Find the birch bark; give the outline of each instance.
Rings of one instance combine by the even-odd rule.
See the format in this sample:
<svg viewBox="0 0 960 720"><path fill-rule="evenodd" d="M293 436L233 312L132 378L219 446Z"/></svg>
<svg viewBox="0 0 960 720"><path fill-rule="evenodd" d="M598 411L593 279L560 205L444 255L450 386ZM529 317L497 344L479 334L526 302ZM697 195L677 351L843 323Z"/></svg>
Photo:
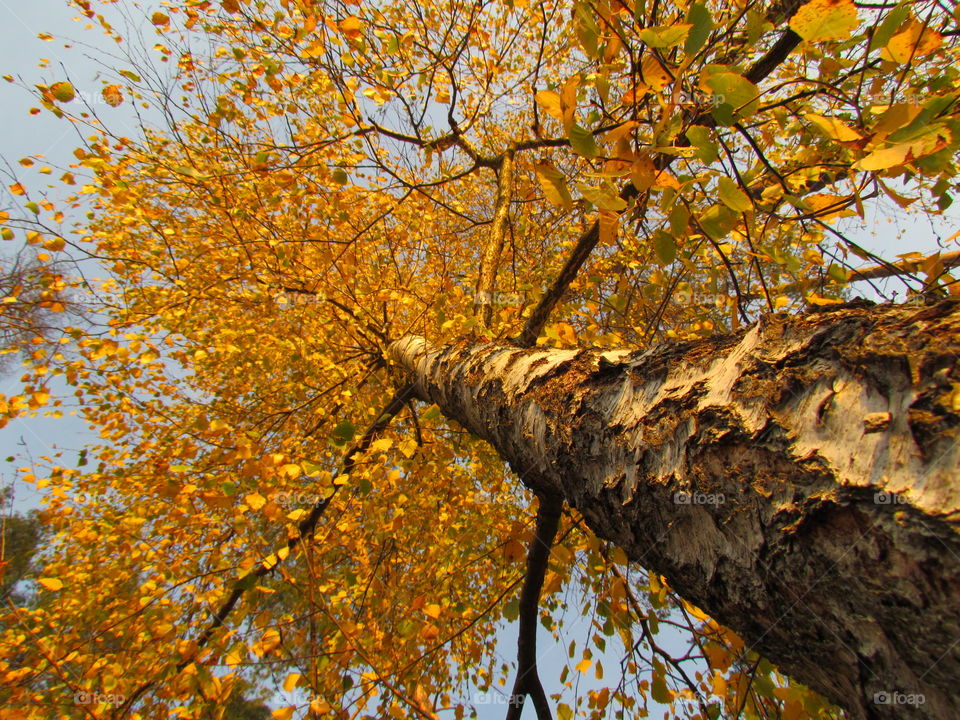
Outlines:
<svg viewBox="0 0 960 720"><path fill-rule="evenodd" d="M679 594L734 630L784 672L816 689L858 718L955 718L960 716L960 446L960 303L945 301L935 305L858 307L798 316L772 315L740 333L694 342L663 344L643 351L525 350L502 344L434 346L421 337L403 337L389 351L422 400L438 404L444 414L491 443L527 485L536 490L561 493L600 536L621 546L631 559L664 576Z"/></svg>

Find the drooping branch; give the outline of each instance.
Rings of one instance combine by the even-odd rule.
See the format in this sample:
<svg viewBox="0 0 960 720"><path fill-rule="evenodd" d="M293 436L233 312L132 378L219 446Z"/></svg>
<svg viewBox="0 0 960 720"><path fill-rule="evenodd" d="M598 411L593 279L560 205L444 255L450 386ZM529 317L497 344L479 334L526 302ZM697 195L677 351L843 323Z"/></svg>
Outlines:
<svg viewBox="0 0 960 720"><path fill-rule="evenodd" d="M287 555L277 552L235 581L230 592L217 609L209 625L194 642L194 650L177 664L176 673L180 673L193 662L233 611L246 592L255 586L258 581L274 572ZM408 383L398 389L374 422L351 447L344 457L341 475L350 475L357 460L387 427L394 417L407 403L414 394L414 384ZM287 540L283 547L287 553L294 553L310 538L319 520L331 503L340 486L334 485L331 492L317 500L306 517L298 523L296 535ZM140 685L117 709L116 717L124 717L142 695L157 684L152 680Z"/></svg>
<svg viewBox="0 0 960 720"><path fill-rule="evenodd" d="M537 633L540 595L542 590L551 548L558 530L563 501L558 495L541 496L536 518L536 528L528 549L526 573L519 603L518 664L516 677L510 699L506 720L520 720L525 697L529 695L532 699L538 720L552 720L552 713L538 673L537 662Z"/></svg>
<svg viewBox="0 0 960 720"><path fill-rule="evenodd" d="M666 578L679 594L728 626L784 671L847 709L853 718L956 718L960 703L954 691L960 660L952 645L960 633L960 487L957 483L960 427L960 302L947 300L931 306L842 307L834 311L800 316L772 315L740 333L680 344L664 344L644 351L526 350L507 345L432 347L421 338L407 337L391 345L391 356L416 384L415 394L492 444L534 492L558 492L581 513L592 530ZM923 708L876 704L875 697L897 692L924 696Z"/></svg>

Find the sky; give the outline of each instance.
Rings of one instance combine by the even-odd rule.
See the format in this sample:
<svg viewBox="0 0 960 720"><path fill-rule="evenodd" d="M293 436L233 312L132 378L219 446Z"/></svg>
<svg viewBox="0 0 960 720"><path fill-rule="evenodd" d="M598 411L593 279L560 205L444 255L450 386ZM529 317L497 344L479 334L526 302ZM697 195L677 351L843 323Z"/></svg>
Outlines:
<svg viewBox="0 0 960 720"><path fill-rule="evenodd" d="M99 67L83 48L83 41L111 53L117 50L99 29L85 30L86 20L76 21L77 13L60 0L0 0L0 73L21 77L27 85L39 82L50 84L68 75L80 97L97 104L97 111L106 110L100 96ZM33 103L29 94L19 86L0 81L0 156L30 178L15 162L24 156L42 154L53 167L65 167L73 160L72 151L78 144L77 132L45 111L35 116L27 112ZM41 416L17 418L0 431L0 484L10 483L16 476L15 468L29 465L31 459L63 452L62 464L74 464L83 445L97 438L77 415L56 419ZM925 254L936 251L940 242L960 230L957 210L943 218L905 217L889 202L870 212L865 223L857 218L842 225L858 243L890 259L901 253L919 251ZM556 688L556 679L566 658L566 646L573 637L583 638L590 626L587 620L575 618L576 609L567 614L570 625L561 641L553 644L542 630L540 634L542 676L549 692ZM16 482L16 508L22 509L39 505L39 495L32 485ZM498 635L501 656L511 660L516 640L516 625L507 625ZM503 717L505 706L491 694L479 708L481 720ZM14 368L0 376L0 393L13 394L19 389L19 374ZM614 677L620 657L618 643L611 642L612 651L602 658L607 671L607 681ZM41 32L82 41L68 50L62 40L46 41L37 38ZM121 111L111 117L115 127L126 125L126 134L137 135L135 124L125 121ZM888 280L877 284L885 292L898 291L898 281ZM48 69L38 69L37 60L43 56L51 61ZM872 289L858 285L864 295L878 300ZM579 690L600 685L586 680ZM10 198L0 198L0 210ZM955 242L946 251L960 249ZM511 678L502 692L508 694ZM532 716L532 707L524 715Z"/></svg>

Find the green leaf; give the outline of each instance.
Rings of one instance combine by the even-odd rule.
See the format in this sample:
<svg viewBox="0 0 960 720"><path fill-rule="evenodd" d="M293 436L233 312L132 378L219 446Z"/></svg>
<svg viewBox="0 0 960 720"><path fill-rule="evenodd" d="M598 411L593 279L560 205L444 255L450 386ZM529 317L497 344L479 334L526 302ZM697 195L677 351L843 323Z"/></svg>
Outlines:
<svg viewBox="0 0 960 720"><path fill-rule="evenodd" d="M588 200L599 209L620 212L626 209L627 203L616 194L616 189L611 186L599 187L594 187L588 186L582 183L577 183L576 187L583 195Z"/></svg>
<svg viewBox="0 0 960 720"><path fill-rule="evenodd" d="M722 205L718 204L713 206L706 211L699 221L700 225L707 234L714 240L721 240L739 223L740 215L732 210Z"/></svg>
<svg viewBox="0 0 960 720"><path fill-rule="evenodd" d="M661 229L657 229L654 233L652 240L655 253L661 265L665 266L671 264L676 258L676 254L677 248L675 240L671 234Z"/></svg>
<svg viewBox="0 0 960 720"><path fill-rule="evenodd" d="M678 24L648 27L640 31L639 35L639 39L646 44L655 48L669 48L677 45L685 39L690 31L691 25L686 23L676 23Z"/></svg>
<svg viewBox="0 0 960 720"><path fill-rule="evenodd" d="M134 82L140 82L141 80L140 76L133 72L129 70L122 70L118 71L120 75Z"/></svg>
<svg viewBox="0 0 960 720"><path fill-rule="evenodd" d="M910 6L912 3L908 0L904 0L889 12L874 33L871 39L870 50L885 47L894 34L905 24L909 15Z"/></svg>
<svg viewBox="0 0 960 720"><path fill-rule="evenodd" d="M590 132L575 123L570 129L568 136L571 146L575 152L584 157L594 157L599 153L593 136Z"/></svg>
<svg viewBox="0 0 960 720"><path fill-rule="evenodd" d="M744 118L751 116L756 112L760 91L756 85L739 74L728 71L725 66L709 65L705 68L704 84L713 94L717 105L728 104L737 111L737 117Z"/></svg>
<svg viewBox="0 0 960 720"><path fill-rule="evenodd" d="M303 470L306 475L311 476L324 470L324 466L315 462L306 460L308 461L302 461L300 464Z"/></svg>
<svg viewBox="0 0 960 720"><path fill-rule="evenodd" d="M50 88L50 92L57 101L66 103L72 101L76 96L75 90L71 83L64 81L55 83Z"/></svg>
<svg viewBox="0 0 960 720"><path fill-rule="evenodd" d="M511 622L515 621L519 616L519 599L515 597L505 603L503 609L503 615L505 619Z"/></svg>
<svg viewBox="0 0 960 720"><path fill-rule="evenodd" d="M586 2L576 2L574 8L575 29L582 46L589 56L594 58L599 55L599 38L600 32L591 5Z"/></svg>
<svg viewBox="0 0 960 720"><path fill-rule="evenodd" d="M336 444L341 445L346 443L353 439L355 432L355 427L351 421L347 419L345 419L336 426L333 431L333 437Z"/></svg>
<svg viewBox="0 0 960 720"><path fill-rule="evenodd" d="M25 207L29 210L35 215L39 215L40 209L36 202L25 202Z"/></svg>
<svg viewBox="0 0 960 720"><path fill-rule="evenodd" d="M747 212L753 208L752 200L743 192L733 180L728 177L720 177L718 184L718 195L720 200L729 208L740 213Z"/></svg>
<svg viewBox="0 0 960 720"><path fill-rule="evenodd" d="M669 704L673 701L673 696L666 683L666 674L665 667L657 660L653 660L653 668L651 690L651 696L654 701L663 704Z"/></svg>
<svg viewBox="0 0 960 720"><path fill-rule="evenodd" d="M696 150L696 157L705 163L709 164L715 162L719 159L719 147L713 140L711 131L706 126L694 125L686 130L685 135L692 145Z"/></svg>
<svg viewBox="0 0 960 720"><path fill-rule="evenodd" d="M550 163L537 163L535 167L535 172L540 183L546 199L553 204L562 207L566 210L570 210L572 206L572 199L564 175Z"/></svg>
<svg viewBox="0 0 960 720"><path fill-rule="evenodd" d="M677 203L671 211L669 217L670 231L674 237L685 236L690 218L690 212L684 204Z"/></svg>
<svg viewBox="0 0 960 720"><path fill-rule="evenodd" d="M348 181L348 177L346 172L341 168L336 168L332 173L332 177L333 181L340 185L345 185Z"/></svg>
<svg viewBox="0 0 960 720"><path fill-rule="evenodd" d="M714 27L710 12L703 3L697 2L692 5L687 15L686 20L691 26L684 45L685 54L692 55L699 51L706 41Z"/></svg>

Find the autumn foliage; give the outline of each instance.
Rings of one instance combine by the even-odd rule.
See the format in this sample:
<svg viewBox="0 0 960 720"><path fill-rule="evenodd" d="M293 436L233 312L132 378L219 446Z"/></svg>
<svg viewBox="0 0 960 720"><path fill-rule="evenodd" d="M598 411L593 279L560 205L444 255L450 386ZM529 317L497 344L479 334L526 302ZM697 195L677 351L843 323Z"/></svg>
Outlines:
<svg viewBox="0 0 960 720"><path fill-rule="evenodd" d="M124 3L141 24L139 35L118 30L115 3L75 0L75 9L129 51L126 63L106 55L102 86L87 94L58 67L44 67L45 84L10 77L33 91L35 110L76 126L85 141L48 186L8 178L14 206L2 215L4 239L34 246L47 292L4 287L10 308L28 300L64 321L30 341L20 391L0 399L4 423L30 412L78 410L103 440L80 458L47 458L22 472L46 493L41 515L47 541L36 562L34 595L0 615L0 701L14 717L221 718L231 693L258 692L271 699L275 717L466 717L510 687L512 648L495 650L496 629L515 618L536 504L494 451L431 408L400 397L382 418L400 384L384 353L391 341L414 332L437 344L517 337L552 286L560 291L536 342L561 347L638 347L735 329L763 314L841 302L858 267L890 264L861 247L853 228L878 211L940 213L952 203L960 129L956 17L931 0L859 6L851 0L791 2L496 1L170 0L161 4ZM546 573L540 633L557 633L583 615L590 628L569 650L568 669L542 678L559 718L639 717L661 705L682 718L837 718L840 713L745 649L739 639L590 532L567 510ZM921 270L904 278L912 293L956 293L958 287L931 238ZM577 247L585 259L559 288L555 281ZM139 122L136 133L118 130L120 113ZM64 269L66 258L82 260L83 274ZM84 309L67 315L62 296Z"/></svg>

